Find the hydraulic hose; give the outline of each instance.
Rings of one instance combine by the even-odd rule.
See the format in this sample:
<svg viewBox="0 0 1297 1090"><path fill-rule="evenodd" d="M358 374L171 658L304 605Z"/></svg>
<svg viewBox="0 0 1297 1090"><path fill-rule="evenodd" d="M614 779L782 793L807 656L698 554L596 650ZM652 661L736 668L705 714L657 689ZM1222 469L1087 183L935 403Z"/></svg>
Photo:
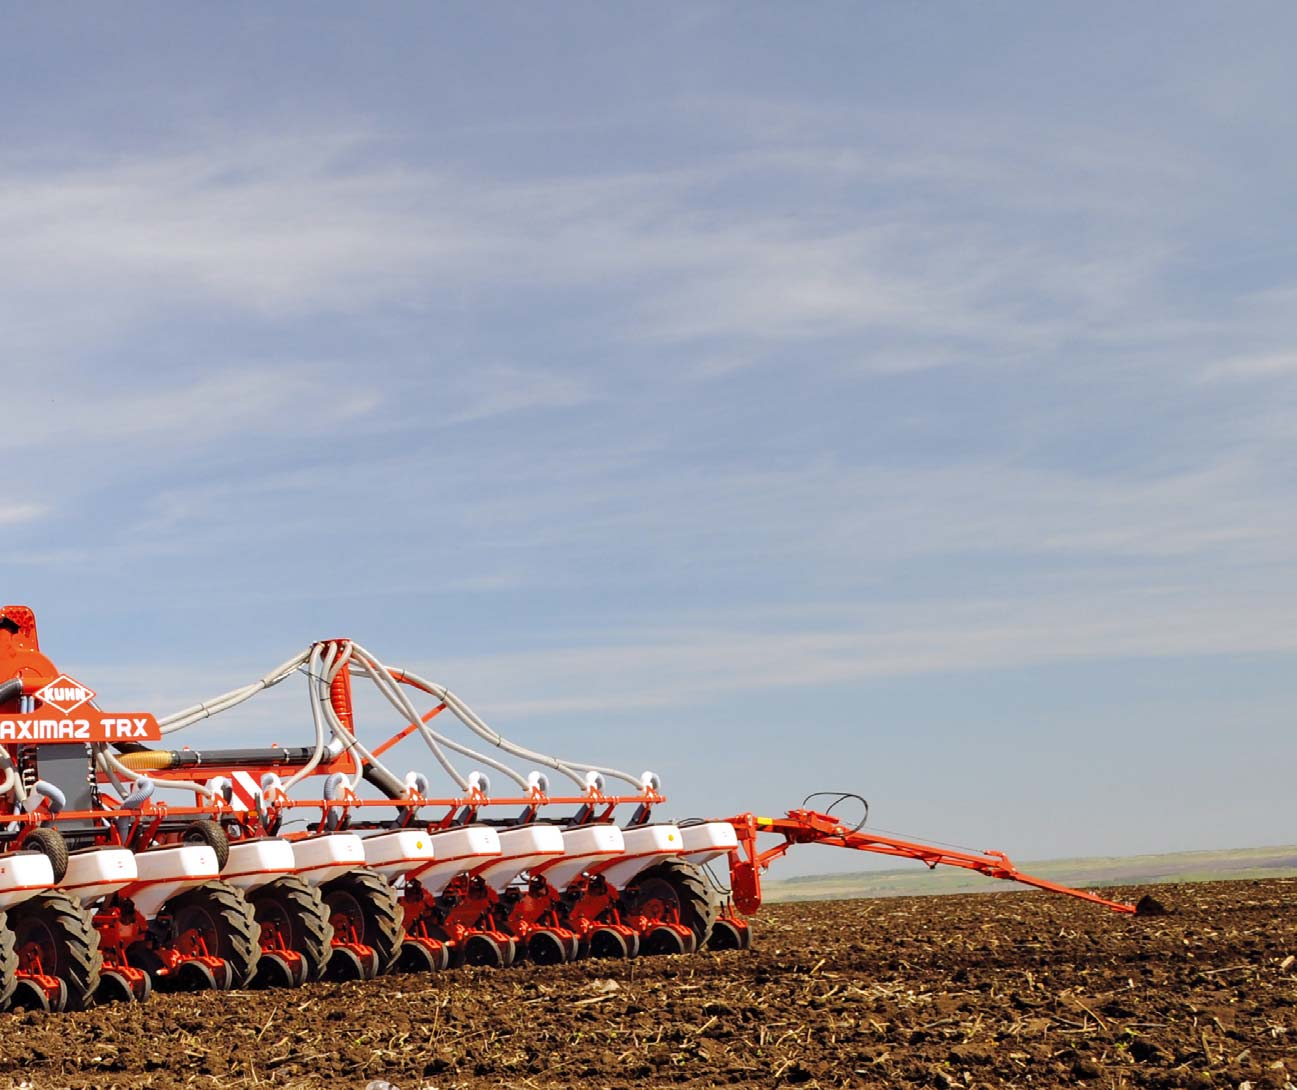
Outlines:
<svg viewBox="0 0 1297 1090"><path fill-rule="evenodd" d="M307 649L284 663L256 682L162 718L158 722L164 735L183 728L201 720L232 708L263 691L283 681L309 659L311 649Z"/></svg>
<svg viewBox="0 0 1297 1090"><path fill-rule="evenodd" d="M104 745L95 746L96 752L96 759L101 766L112 775L120 790L122 777L132 783L149 778L128 767ZM194 792L208 798L214 797L212 790L204 784L185 779L165 779L154 780L155 786L172 790L180 790Z"/></svg>
<svg viewBox="0 0 1297 1090"><path fill-rule="evenodd" d="M398 707L406 714L412 724L417 726L426 741L435 742L463 755L480 762L502 773L525 791L528 787L528 779L500 761L455 741L429 727L418 714L411 701L396 682L392 671L361 647L360 651L367 657L368 664L373 668L371 675L390 700L399 701Z"/></svg>
<svg viewBox="0 0 1297 1090"><path fill-rule="evenodd" d="M47 799L50 805L50 811L55 814L60 813L66 806L66 795L58 786L47 781L37 779L33 785L33 791Z"/></svg>
<svg viewBox="0 0 1297 1090"><path fill-rule="evenodd" d="M20 805L25 802L26 794L22 781L9 755L4 749L0 747L0 770L3 770L4 778L0 786L0 797L12 791L16 803Z"/></svg>
<svg viewBox="0 0 1297 1090"><path fill-rule="evenodd" d="M301 765L282 785L287 790L315 771L327 752L353 752L358 770L350 784L355 791L362 778L393 799L407 795L408 785L381 763L339 718L330 699L330 687L342 670L369 678L390 705L418 732L436 760L461 791L470 791L470 780L460 773L445 751L450 750L503 774L526 791L531 782L507 764L448 737L428 726L398 681L404 681L439 700L463 726L507 755L543 765L566 776L584 791L591 785L590 773L614 778L640 788L657 782L611 767L588 765L545 754L515 743L492 728L453 692L405 670L388 667L361 646L351 641L321 641L312 645L256 681L158 720L164 735L235 707L305 667L314 733L313 745L283 752L283 765ZM157 751L133 745L120 759L102 746L95 746L97 763L121 786L121 778L136 782L143 771L202 766L203 754L192 751ZM211 795L209 787L192 781L162 778L157 785ZM5 776L14 779L13 789L22 792L21 777ZM2 695L14 682L0 683ZM226 764L234 751L225 752Z"/></svg>
<svg viewBox="0 0 1297 1090"><path fill-rule="evenodd" d="M484 722L471 708L452 692L443 686L428 681L406 670L393 669L393 673L401 675L413 684L441 700L464 725L481 737L514 756L543 764L564 774L584 787L584 777L576 771L580 764L540 753L512 742ZM586 768L640 787L640 779L626 772L612 768L590 765Z"/></svg>
<svg viewBox="0 0 1297 1090"><path fill-rule="evenodd" d="M325 747L324 715L321 709L320 687L331 682L334 675L334 661L341 656L342 666L350 656L349 648L340 655L336 644L327 644L327 650L322 650L321 645L317 644L312 647L309 658L308 681L312 717L315 733L315 746L310 760L283 783L285 792L312 772L322 758ZM322 682L321 674L325 675Z"/></svg>
<svg viewBox="0 0 1297 1090"><path fill-rule="evenodd" d="M446 756L438 743L438 736L428 728L406 697L399 690L384 667L362 647L353 644L353 651L363 670L393 707L404 716L417 728L440 765L462 791L469 790L468 780L462 776Z"/></svg>
<svg viewBox="0 0 1297 1090"><path fill-rule="evenodd" d="M403 782L363 745L336 713L331 699L321 701L322 710L332 732L333 739L341 746L339 752L349 751L360 758L356 762L358 771L350 783L351 790L357 790L362 779L374 785L388 797L395 799L405 797L406 791ZM343 667L354 673L356 668L350 664L355 652L354 644L348 643L348 661L338 666L329 679L329 689Z"/></svg>

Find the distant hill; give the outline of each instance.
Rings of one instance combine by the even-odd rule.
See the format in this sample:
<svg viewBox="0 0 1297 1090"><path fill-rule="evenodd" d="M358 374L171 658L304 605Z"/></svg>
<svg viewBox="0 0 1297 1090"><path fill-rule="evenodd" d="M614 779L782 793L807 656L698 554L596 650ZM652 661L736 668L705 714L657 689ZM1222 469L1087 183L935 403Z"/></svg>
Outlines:
<svg viewBox="0 0 1297 1090"><path fill-rule="evenodd" d="M1297 845L1106 858L1083 858L1014 863L1020 871L1060 883L1078 887L1134 885L1237 879L1297 877ZM985 877L973 872L943 866L931 872L918 862L909 867L877 871L838 873L762 880L765 901L824 900L985 892L1014 888L1012 884Z"/></svg>

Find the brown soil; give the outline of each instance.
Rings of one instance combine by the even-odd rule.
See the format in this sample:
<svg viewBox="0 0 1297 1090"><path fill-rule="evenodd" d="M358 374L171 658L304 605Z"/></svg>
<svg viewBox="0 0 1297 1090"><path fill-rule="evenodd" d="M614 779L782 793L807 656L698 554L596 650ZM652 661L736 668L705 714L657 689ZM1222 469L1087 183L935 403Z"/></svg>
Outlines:
<svg viewBox="0 0 1297 1090"><path fill-rule="evenodd" d="M426 977L400 976L369 985L313 985L297 991L154 997L149 1003L60 1016L0 1014L0 1086L57 1087L363 1087L380 1078L400 1087L612 1087L749 1085L970 1087L974 1086L1219 1087L1284 1090L1297 1074L1297 880L1163 887L1153 892L1178 910L1166 918L1124 918L1076 901L1035 893L778 905L757 917L757 947L749 952L491 971L467 969Z"/></svg>

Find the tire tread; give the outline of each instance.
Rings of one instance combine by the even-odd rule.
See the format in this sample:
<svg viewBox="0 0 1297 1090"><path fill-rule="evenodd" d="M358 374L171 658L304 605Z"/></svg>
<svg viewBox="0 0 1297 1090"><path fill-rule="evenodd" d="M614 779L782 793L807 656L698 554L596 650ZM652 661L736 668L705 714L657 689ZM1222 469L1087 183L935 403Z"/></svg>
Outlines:
<svg viewBox="0 0 1297 1090"><path fill-rule="evenodd" d="M346 891L360 903L365 916L365 922L363 942L375 951L378 961L378 973L383 974L391 970L399 958L404 937L403 918L397 894L381 875L366 868L357 868L327 883L320 889L327 906L329 893L335 890Z"/></svg>
<svg viewBox="0 0 1297 1090"><path fill-rule="evenodd" d="M306 981L317 981L321 979L329 960L333 933L328 911L318 890L297 875L285 875L258 889L249 896L255 913L257 902L273 897L284 903L293 915L299 926L296 931L293 947L306 963Z"/></svg>
<svg viewBox="0 0 1297 1090"><path fill-rule="evenodd" d="M260 955L259 926L255 920L252 907L239 890L224 881L213 880L181 894L168 903L168 908L173 911L192 901L204 902L219 919L221 934L221 949L215 952L227 962L231 971L231 989L244 988L254 976Z"/></svg>
<svg viewBox="0 0 1297 1090"><path fill-rule="evenodd" d="M5 911L0 911L0 1010L6 1010L17 986L18 959L16 952L14 934L9 930Z"/></svg>
<svg viewBox="0 0 1297 1090"><path fill-rule="evenodd" d="M704 949L722 907L722 896L700 870L690 864L672 859L645 869L635 876L630 885L634 886L645 878L654 877L663 879L674 887L680 900L681 921L694 932L698 951Z"/></svg>

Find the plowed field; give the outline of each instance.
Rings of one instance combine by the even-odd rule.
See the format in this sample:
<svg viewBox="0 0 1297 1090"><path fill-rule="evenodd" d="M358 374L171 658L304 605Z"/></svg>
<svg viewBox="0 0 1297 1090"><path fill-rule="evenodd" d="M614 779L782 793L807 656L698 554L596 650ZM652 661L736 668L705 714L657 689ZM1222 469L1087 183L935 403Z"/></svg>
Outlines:
<svg viewBox="0 0 1297 1090"><path fill-rule="evenodd" d="M492 971L465 969L432 977L398 976L370 985L312 985L297 991L156 996L147 1004L57 1016L0 1014L0 1086L59 1087L357 1087L382 1078L399 1087L613 1087L746 1085L971 1087L1029 1086L1285 1088L1297 1075L1297 881L1159 887L1151 892L1177 910L1166 918L1135 919L1048 894L1018 893L771 906L756 919L756 947L750 952Z"/></svg>

